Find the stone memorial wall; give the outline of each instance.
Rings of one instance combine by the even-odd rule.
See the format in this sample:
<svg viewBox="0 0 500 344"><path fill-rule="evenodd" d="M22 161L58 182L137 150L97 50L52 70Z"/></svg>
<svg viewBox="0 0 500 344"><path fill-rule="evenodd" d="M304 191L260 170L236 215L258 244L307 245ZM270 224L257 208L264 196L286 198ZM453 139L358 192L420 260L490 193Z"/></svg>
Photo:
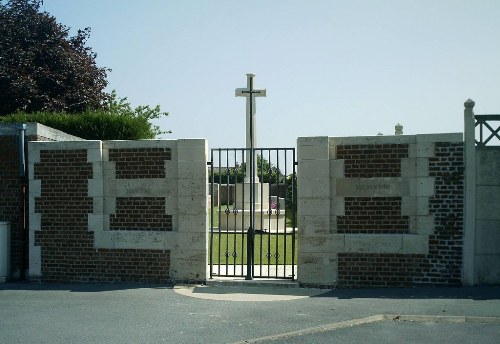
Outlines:
<svg viewBox="0 0 500 344"><path fill-rule="evenodd" d="M9 277L12 279L19 279L23 277L25 271L29 268L28 263L28 240L27 229L28 225L26 222L23 229L23 215L25 211L23 204L23 193L29 193L27 187L23 192L23 188L27 183L26 178L20 176L19 131L19 124L2 124L0 126L0 161L2 165L0 169L0 221L9 221L11 230L10 251L10 270ZM25 128L24 135L25 161L29 163L29 157L27 153L28 141L77 141L81 139L52 128L36 123L27 123Z"/></svg>
<svg viewBox="0 0 500 344"><path fill-rule="evenodd" d="M463 143L462 134L439 134L435 135L357 137L339 138L317 137L298 138L298 203L299 255L298 278L301 285L347 287L412 286L421 285L459 285L461 281L463 232Z"/></svg>
<svg viewBox="0 0 500 344"><path fill-rule="evenodd" d="M30 211L30 279L37 279L47 282L146 282L163 283L173 281L205 281L207 270L207 149L206 140L95 141L73 142L32 142L29 147Z"/></svg>

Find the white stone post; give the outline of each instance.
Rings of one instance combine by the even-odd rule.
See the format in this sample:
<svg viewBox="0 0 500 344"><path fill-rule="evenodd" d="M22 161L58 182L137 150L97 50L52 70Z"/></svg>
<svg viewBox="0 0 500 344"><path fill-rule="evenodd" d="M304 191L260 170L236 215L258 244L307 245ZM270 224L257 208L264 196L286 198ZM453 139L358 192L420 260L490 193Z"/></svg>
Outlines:
<svg viewBox="0 0 500 344"><path fill-rule="evenodd" d="M474 100L468 99L464 104L464 147L465 169L464 221L463 263L462 283L466 286L471 286L475 284L475 254L476 220L476 158L475 135L475 121L473 109L475 104Z"/></svg>

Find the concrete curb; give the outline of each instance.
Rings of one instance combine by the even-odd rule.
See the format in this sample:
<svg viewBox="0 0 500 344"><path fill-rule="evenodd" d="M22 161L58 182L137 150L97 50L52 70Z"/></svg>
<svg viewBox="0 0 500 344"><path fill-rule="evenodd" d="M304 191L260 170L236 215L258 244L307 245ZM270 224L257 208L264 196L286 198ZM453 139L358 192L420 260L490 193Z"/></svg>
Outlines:
<svg viewBox="0 0 500 344"><path fill-rule="evenodd" d="M469 323L478 324L482 323L493 324L500 324L500 317L486 317L464 316L445 316L423 315L408 315L380 314L372 316L340 322L316 326L300 330L282 333L274 335L250 339L233 343L231 344L239 344L260 343L280 339L305 335L328 331L333 331L344 328L379 322L388 321L415 322L462 323Z"/></svg>

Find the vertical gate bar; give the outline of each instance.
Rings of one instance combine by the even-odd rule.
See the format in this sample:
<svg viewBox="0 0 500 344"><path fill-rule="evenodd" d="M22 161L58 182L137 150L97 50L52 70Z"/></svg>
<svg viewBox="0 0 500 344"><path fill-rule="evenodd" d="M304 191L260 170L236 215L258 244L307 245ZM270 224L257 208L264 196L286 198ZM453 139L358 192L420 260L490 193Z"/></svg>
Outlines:
<svg viewBox="0 0 500 344"><path fill-rule="evenodd" d="M245 187L244 182L246 167L245 168L245 169L242 168L242 195L241 199L242 199L241 205L242 217L241 215L242 220L241 227L241 252L242 256L241 263L241 275L244 276L244 270L246 254L245 246L246 248L245 242L246 238L245 233ZM246 160L247 162L246 155L247 151L245 149L241 149L242 161L242 165Z"/></svg>
<svg viewBox="0 0 500 344"><path fill-rule="evenodd" d="M211 151L211 155L210 159L211 163L210 184L211 195L210 210L210 250L209 255L210 275L210 279L213 279L213 240L214 218L213 208L214 204L214 169L213 148Z"/></svg>
<svg viewBox="0 0 500 344"><path fill-rule="evenodd" d="M287 168L286 170L288 150L284 149L285 156L284 154L285 173L284 174L285 180L283 181L285 189L285 196L283 199L283 201L285 209L283 209L285 213L284 212L283 231L283 237L285 238L285 242L283 244L283 252L284 250L283 259L283 277L286 277L286 268L287 254L288 254L286 242L287 242L286 223L286 176ZM281 172L280 168L277 170ZM281 208L281 203L280 205L280 210Z"/></svg>
<svg viewBox="0 0 500 344"><path fill-rule="evenodd" d="M278 277L279 263L280 252L279 247L280 236L279 235L279 218L280 210L278 204L279 204L278 202L276 209L276 246L276 262L275 260L276 268L275 275L276 279ZM276 166L279 166L279 151L280 150L276 149ZM276 186L279 190L279 177L277 172L276 175Z"/></svg>
<svg viewBox="0 0 500 344"><path fill-rule="evenodd" d="M236 150L234 150L234 162L231 164L233 172L234 180L232 185L234 185L232 194L234 195L234 199L232 200L233 204L233 215L236 222L236 217L237 217L234 211L234 204L236 200L236 194L235 196L236 190L236 177L237 179L236 172ZM233 255L232 253L233 261L233 276L236 276L236 267L237 249L236 250L237 243L237 233L236 226L234 226L233 243ZM231 150L231 153L233 153L233 150Z"/></svg>
<svg viewBox="0 0 500 344"><path fill-rule="evenodd" d="M479 129L480 134L479 137L479 142L482 143L483 141L483 129L482 122L480 122Z"/></svg>
<svg viewBox="0 0 500 344"><path fill-rule="evenodd" d="M250 177L249 179L250 183L250 188L249 217L250 223L249 228L247 234L247 273L245 279L248 280L253 280L253 240L254 239L253 232L254 218L253 214L254 210L254 187L253 187L255 179L254 176L255 173L254 168L254 156L253 139L251 139L251 147L249 151ZM251 132L249 137L253 137L252 124L250 124ZM252 114L252 110L250 109L250 115ZM249 122L252 123L252 117ZM250 107L252 103L250 102Z"/></svg>
<svg viewBox="0 0 500 344"><path fill-rule="evenodd" d="M226 157L225 161L226 189L226 208L224 213L226 214L225 218L226 224L226 229L225 233L226 241L224 257L225 255L225 261L226 275L229 275L229 269L228 265L229 263L228 259L229 241L229 217L227 213L228 209L229 195L229 187L228 166L228 149L224 150Z"/></svg>
<svg viewBox="0 0 500 344"><path fill-rule="evenodd" d="M268 211L268 227L269 227L267 235L266 234L267 240L267 253L268 257L267 272L267 277L270 277L271 270L270 267L272 266L271 261L272 254L271 253L271 241L272 229L271 231L272 225L272 201L271 194L269 191L268 198L268 204L269 202ZM272 180L271 175L272 175L271 164L271 149L268 149L267 154L269 164L268 169L269 183L271 189Z"/></svg>
<svg viewBox="0 0 500 344"><path fill-rule="evenodd" d="M263 151L264 150L260 149L260 167L258 166L259 175L259 179L260 195L259 199L260 207L259 214L260 212L259 220L260 224L260 228L259 245L260 243L259 252L259 275L261 278L263 274L262 267L262 263L263 259L262 254L263 230L264 230L263 219L262 207L263 203L263 187L264 183L263 166Z"/></svg>
<svg viewBox="0 0 500 344"><path fill-rule="evenodd" d="M295 243L296 226L297 222L296 221L296 212L297 204L296 200L297 198L295 194L296 190L295 191L296 169L296 165L297 165L295 153L295 147L292 151L293 153L293 158L292 184L291 188L292 190L291 195L292 201L291 199L292 205L292 228L293 226L292 235L292 279L295 280L295 247L296 241Z"/></svg>
<svg viewBox="0 0 500 344"><path fill-rule="evenodd" d="M221 229L221 222L223 219L221 215L222 213L221 207L221 203L219 200L218 209L219 218L218 233L218 249L219 247L218 254L218 271L219 277L221 274L221 265L222 261L221 254L221 250L222 246L221 241L222 236ZM221 173L222 169L221 154L221 149L218 149L218 166L219 180L219 184L222 185L222 178Z"/></svg>
<svg viewBox="0 0 500 344"><path fill-rule="evenodd" d="M209 261L211 280L215 275L231 277L242 276L249 280L255 277L296 279L296 240L297 234L296 191L296 148L228 148L228 149L211 149L210 176L211 193ZM245 193L246 189L244 180L241 181L243 187L241 191L236 187L245 176L243 165L238 167L238 159L251 162L250 175L250 203ZM224 182L226 189L226 205L221 205L222 196L219 189L218 205L215 209L215 187L217 176L219 185ZM219 227L215 231L215 216L219 214ZM291 220L290 232L288 232L287 217ZM227 229L223 230L221 224L225 219ZM255 243L255 236L258 229L260 236ZM268 158L268 168L264 167L265 158ZM264 191L268 191L267 204L264 196ZM288 178L290 162L292 176ZM256 178L260 178L260 185L256 186ZM223 246L223 233L227 242ZM291 264L291 277L287 266ZM276 207L273 203L273 194L276 199ZM283 202L279 199L284 191ZM239 204L238 199L242 199L243 204ZM219 247L219 257L215 256ZM214 242L218 234L218 243ZM245 216L251 223L246 223ZM265 203L269 208L264 209ZM224 220L222 214L227 215ZM291 236L291 243L287 242ZM231 212L234 218L230 219ZM218 162L214 161L218 156ZM260 244L259 248L254 246ZM245 274L245 264L247 269ZM223 255L226 259L222 260Z"/></svg>

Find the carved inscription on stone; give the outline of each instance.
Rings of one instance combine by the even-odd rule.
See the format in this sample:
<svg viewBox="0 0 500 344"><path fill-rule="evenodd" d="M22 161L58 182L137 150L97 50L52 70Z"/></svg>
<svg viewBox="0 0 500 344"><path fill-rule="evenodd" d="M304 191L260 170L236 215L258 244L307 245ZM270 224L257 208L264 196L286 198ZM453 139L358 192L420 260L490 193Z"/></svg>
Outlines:
<svg viewBox="0 0 500 344"><path fill-rule="evenodd" d="M109 179L105 185L105 196L122 197L164 197L167 193L166 179L131 179L127 180L123 179Z"/></svg>
<svg viewBox="0 0 500 344"><path fill-rule="evenodd" d="M407 192L402 179L400 178L338 178L336 181L336 196L347 197L351 196L366 197L391 197L404 196Z"/></svg>

